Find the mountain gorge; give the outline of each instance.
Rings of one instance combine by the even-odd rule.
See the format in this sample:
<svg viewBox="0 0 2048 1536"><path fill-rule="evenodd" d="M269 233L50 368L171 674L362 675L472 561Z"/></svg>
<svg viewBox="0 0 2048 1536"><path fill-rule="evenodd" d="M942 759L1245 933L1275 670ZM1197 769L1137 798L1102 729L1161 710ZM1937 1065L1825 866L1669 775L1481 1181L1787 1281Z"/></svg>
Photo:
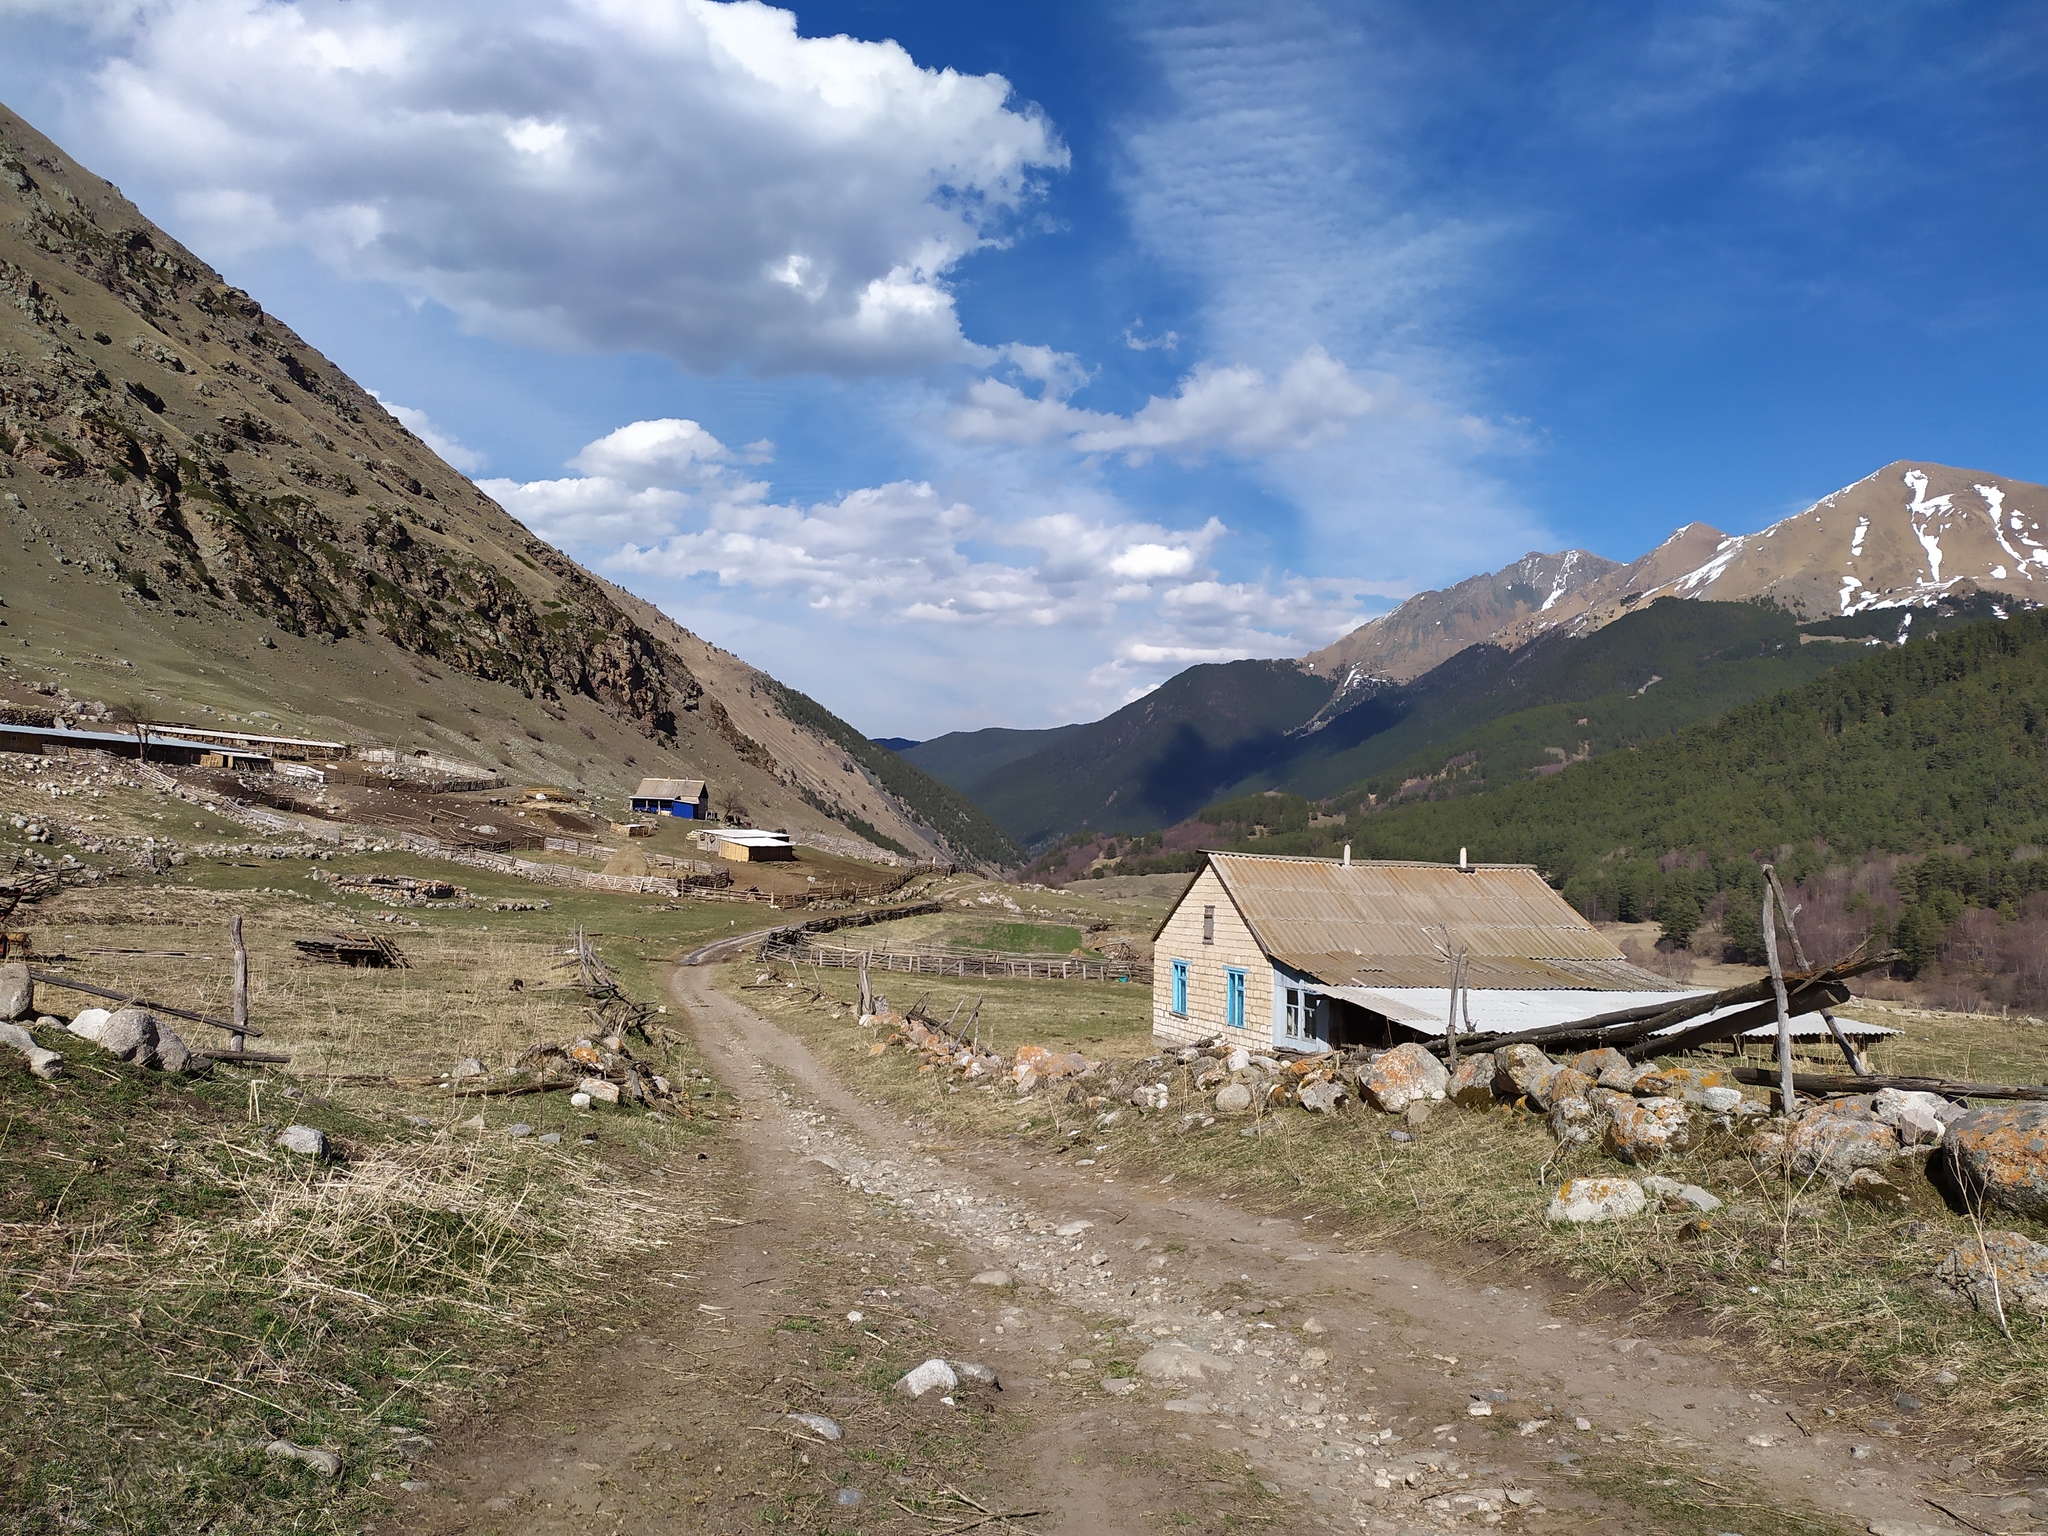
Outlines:
<svg viewBox="0 0 2048 1536"><path fill-rule="evenodd" d="M377 399L18 117L0 111L0 529L12 548L0 589L0 686L57 685L143 718L229 718L257 728L437 750L533 781L619 799L642 773L709 777L730 812L901 854L1001 865L1016 857L1015 845L969 802L822 709L539 541L397 421Z"/></svg>

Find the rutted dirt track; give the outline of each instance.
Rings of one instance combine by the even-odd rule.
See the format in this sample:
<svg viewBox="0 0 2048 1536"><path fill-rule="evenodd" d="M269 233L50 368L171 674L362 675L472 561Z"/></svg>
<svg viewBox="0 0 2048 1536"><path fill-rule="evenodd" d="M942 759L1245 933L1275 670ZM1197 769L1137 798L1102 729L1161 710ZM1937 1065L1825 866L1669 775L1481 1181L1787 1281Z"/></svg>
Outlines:
<svg viewBox="0 0 2048 1536"><path fill-rule="evenodd" d="M1612 1531L1715 1529L1671 1505L1696 1487L1724 1490L1718 1529L1741 1530L1740 1488L1860 1530L1872 1522L1955 1530L1917 1495L1927 1471L1879 1443L1860 1461L1817 1411L1750 1391L1702 1349L1615 1336L1551 1311L1538 1291L1317 1240L1313 1221L1279 1220L1002 1144L934 1146L898 1114L850 1095L797 1038L712 987L709 971L680 969L674 988L718 1074L742 1099L739 1133L708 1172L720 1188L725 1235L691 1273L672 1276L674 1301L538 1370L521 1398L419 1472L429 1487L396 1510L388 1529L482 1532L1005 1529L1056 1532L1265 1529ZM885 1390L895 1374L928 1355L992 1365L1003 1385L908 1401ZM1140 1390L1118 1394L1103 1384L1150 1347L1154 1374ZM844 1426L845 1439L824 1444L783 1415L822 1412ZM1014 1277L1011 1289L974 1285L972 1275L997 1267Z"/></svg>

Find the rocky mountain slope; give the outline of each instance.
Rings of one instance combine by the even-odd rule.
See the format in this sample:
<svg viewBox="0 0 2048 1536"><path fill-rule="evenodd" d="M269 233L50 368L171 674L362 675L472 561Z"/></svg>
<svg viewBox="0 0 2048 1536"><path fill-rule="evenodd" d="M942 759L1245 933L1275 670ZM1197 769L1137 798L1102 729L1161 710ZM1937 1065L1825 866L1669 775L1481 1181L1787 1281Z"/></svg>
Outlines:
<svg viewBox="0 0 2048 1536"><path fill-rule="evenodd" d="M44 684L154 719L226 717L264 728L440 751L502 770L521 782L567 785L617 803L643 773L704 776L733 815L904 852L997 863L1015 856L1010 841L969 803L820 708L543 544L399 424L371 395L19 118L0 107L0 529L10 552L0 570L0 686Z"/></svg>

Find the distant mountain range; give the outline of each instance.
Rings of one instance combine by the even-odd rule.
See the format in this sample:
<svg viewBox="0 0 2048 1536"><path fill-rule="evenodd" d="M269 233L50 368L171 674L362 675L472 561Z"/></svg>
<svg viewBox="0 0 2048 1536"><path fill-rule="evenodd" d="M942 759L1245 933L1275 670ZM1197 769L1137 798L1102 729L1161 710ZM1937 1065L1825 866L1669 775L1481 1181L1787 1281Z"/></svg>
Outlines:
<svg viewBox="0 0 2048 1536"><path fill-rule="evenodd" d="M1103 720L1045 730L956 732L901 749L908 759L973 800L1028 849L1084 829L1141 833L1175 824L1209 802L1270 788L1324 798L1355 790L1372 799L1426 792L1447 773L1493 784L1670 732L1818 675L1854 654L1842 641L1882 643L2039 603L2048 593L2048 488L1985 473L1902 460L1753 535L1730 536L1695 522L1636 561L1623 565L1582 550L1531 554L1501 570L1416 596L1299 662L1249 661L1192 668Z"/></svg>

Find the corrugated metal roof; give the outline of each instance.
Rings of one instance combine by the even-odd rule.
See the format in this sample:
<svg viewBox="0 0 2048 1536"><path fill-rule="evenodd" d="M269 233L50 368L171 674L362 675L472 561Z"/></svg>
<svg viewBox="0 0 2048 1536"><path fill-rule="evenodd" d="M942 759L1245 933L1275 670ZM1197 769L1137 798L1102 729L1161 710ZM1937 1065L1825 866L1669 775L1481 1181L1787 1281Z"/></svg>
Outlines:
<svg viewBox="0 0 2048 1536"><path fill-rule="evenodd" d="M1662 1004L1675 1006L1687 998L1705 995L1702 990L1668 985L1644 991L1535 989L1473 990L1468 999L1473 1032L1492 1034L1563 1025L1625 1009ZM1391 987L1331 986L1320 990L1379 1014L1400 1025L1441 1035L1449 1012L1449 987ZM1825 1021L1817 1011L1793 1016L1791 1034L1800 1041L1831 1038ZM1837 1016L1837 1021L1850 1038L1869 1039L1895 1034L1900 1031ZM1754 1004L1734 1004L1657 1032L1669 1033L1738 1012ZM1741 1039L1775 1040L1775 1022L1743 1032ZM1465 1034L1464 1009L1460 1009L1459 1032Z"/></svg>
<svg viewBox="0 0 2048 1536"><path fill-rule="evenodd" d="M634 793L633 799L648 799L694 801L701 797L705 788L705 781L697 779L644 778Z"/></svg>
<svg viewBox="0 0 2048 1536"><path fill-rule="evenodd" d="M1479 989L1638 991L1678 991L1671 982L1631 963L1529 866L1456 866L1422 863L1353 861L1232 853L1209 853L1211 864L1267 954L1282 964L1330 985L1413 987L1449 983L1452 957L1462 948L1468 956L1469 986Z"/></svg>

